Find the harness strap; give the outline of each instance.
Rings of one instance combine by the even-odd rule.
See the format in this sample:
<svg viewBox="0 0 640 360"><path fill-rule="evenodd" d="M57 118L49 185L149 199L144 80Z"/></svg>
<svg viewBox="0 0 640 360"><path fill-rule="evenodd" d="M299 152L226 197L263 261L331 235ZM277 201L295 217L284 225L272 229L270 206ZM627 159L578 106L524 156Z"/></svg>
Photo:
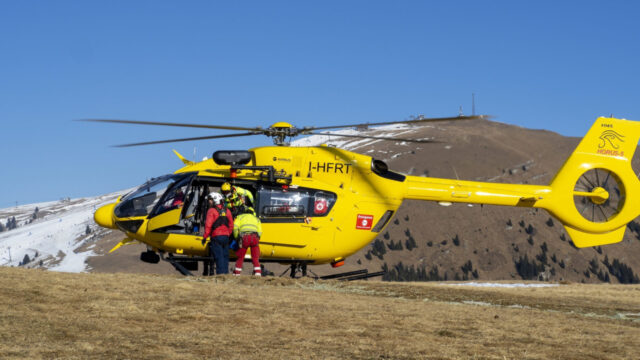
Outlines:
<svg viewBox="0 0 640 360"><path fill-rule="evenodd" d="M226 209L224 212L220 212L217 208L213 208L218 214L218 216L215 222L212 224L211 229L212 231L217 228L221 226L225 226L228 227L229 223L228 217L226 215Z"/></svg>

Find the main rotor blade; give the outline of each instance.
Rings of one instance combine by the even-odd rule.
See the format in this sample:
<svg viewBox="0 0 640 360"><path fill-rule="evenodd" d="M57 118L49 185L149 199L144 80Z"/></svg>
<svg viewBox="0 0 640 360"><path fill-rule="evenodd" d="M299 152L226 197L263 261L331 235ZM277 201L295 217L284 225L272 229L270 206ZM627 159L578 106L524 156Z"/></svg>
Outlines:
<svg viewBox="0 0 640 360"><path fill-rule="evenodd" d="M114 123L131 124L146 125L167 126L184 127L197 128L220 129L227 130L250 131L264 131L261 127L252 128L232 126L211 125L195 124L176 123L162 122L154 122L142 121L128 120L106 119L81 119L77 121L94 122Z"/></svg>
<svg viewBox="0 0 640 360"><path fill-rule="evenodd" d="M478 115L476 116L460 116L454 117L432 118L427 118L411 120L397 121L384 122L372 123L364 123L348 125L342 125L319 127L308 127L301 129L304 134L307 130L311 131L316 130L346 128L362 126L376 126L380 125L403 124L410 124L430 122L437 122L448 121L463 120L486 119L490 117L486 115Z"/></svg>
<svg viewBox="0 0 640 360"><path fill-rule="evenodd" d="M418 139L399 138L391 137L386 137L372 136L362 135L340 134L327 133L317 132L305 132L305 134L318 135L332 136L339 137L365 138L372 139L377 139L391 141L400 141L420 143L438 143L441 142L436 140Z"/></svg>
<svg viewBox="0 0 640 360"><path fill-rule="evenodd" d="M260 135L259 133L247 132L249 133L231 134L217 135L211 136L199 137L175 139L155 141L136 143L117 145L112 147L128 147L148 145L165 143L178 142L191 141L212 139L221 138L238 137L256 135Z"/></svg>

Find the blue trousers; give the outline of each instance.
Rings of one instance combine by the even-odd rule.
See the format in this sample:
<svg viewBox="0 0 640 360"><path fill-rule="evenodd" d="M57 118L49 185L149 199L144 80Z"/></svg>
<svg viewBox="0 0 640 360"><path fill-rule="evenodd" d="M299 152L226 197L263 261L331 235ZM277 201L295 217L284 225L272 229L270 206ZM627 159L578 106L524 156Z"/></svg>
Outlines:
<svg viewBox="0 0 640 360"><path fill-rule="evenodd" d="M228 274L229 270L229 236L218 236L211 238L210 247L210 254L214 257L216 265L216 274Z"/></svg>

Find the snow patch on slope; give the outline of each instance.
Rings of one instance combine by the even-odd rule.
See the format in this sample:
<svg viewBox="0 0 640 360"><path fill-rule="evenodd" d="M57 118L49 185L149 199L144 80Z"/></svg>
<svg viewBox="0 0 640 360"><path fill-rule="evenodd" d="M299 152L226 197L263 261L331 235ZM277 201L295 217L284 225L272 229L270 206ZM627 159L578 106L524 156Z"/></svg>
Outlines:
<svg viewBox="0 0 640 360"><path fill-rule="evenodd" d="M556 287L560 284L545 284L523 283L493 283L489 282L485 283L481 282L469 282L467 283L462 283L448 284L454 286L462 286L481 287L504 288L533 288L552 287Z"/></svg>
<svg viewBox="0 0 640 360"><path fill-rule="evenodd" d="M112 202L127 191L122 191L114 193L90 198L73 199L53 202L38 203L3 209L0 209L0 220L4 225L9 217L15 216L18 228L0 233L0 265L9 266L18 266L27 254L32 261L29 265L38 264L42 261L42 266L54 271L73 272L83 272L87 270L86 259L94 254L91 250L80 252L78 249L101 233L102 229L98 230L93 220L93 213L101 206ZM41 217L29 223L36 206ZM92 235L86 236L87 225L94 231Z"/></svg>
<svg viewBox="0 0 640 360"><path fill-rule="evenodd" d="M349 129L326 132L325 135L314 135L298 139L292 142L291 146L303 147L310 146L317 146L324 144L341 148L348 150L352 150L379 142L384 140L372 139L367 139L340 137L341 134L348 135L362 135L388 137L397 137L403 134L407 134L412 132L419 126L410 126L406 124L393 124L369 128L365 130L359 130Z"/></svg>

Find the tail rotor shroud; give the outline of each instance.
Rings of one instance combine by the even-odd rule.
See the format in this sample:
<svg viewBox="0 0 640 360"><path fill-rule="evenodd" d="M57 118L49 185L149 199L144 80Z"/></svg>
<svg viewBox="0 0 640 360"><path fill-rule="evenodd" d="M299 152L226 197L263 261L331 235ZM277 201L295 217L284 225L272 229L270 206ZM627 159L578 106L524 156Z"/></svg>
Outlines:
<svg viewBox="0 0 640 360"><path fill-rule="evenodd" d="M576 182L574 188L574 204L577 210L582 217L587 220L594 223L605 223L615 218L620 212L624 206L626 197L623 183L617 175L609 170L601 168L594 168L583 173Z"/></svg>

